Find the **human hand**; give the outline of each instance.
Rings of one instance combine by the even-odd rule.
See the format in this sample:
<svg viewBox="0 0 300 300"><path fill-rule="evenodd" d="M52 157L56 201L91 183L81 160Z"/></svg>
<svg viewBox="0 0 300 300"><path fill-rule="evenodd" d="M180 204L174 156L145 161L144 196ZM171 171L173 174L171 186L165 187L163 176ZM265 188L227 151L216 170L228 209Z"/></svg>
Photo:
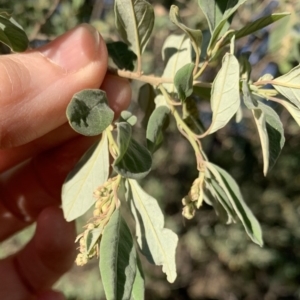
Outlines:
<svg viewBox="0 0 300 300"><path fill-rule="evenodd" d="M16 232L36 221L37 225L35 234L31 241L19 252L0 261L0 299L16 300L31 299L57 300L64 299L63 295L50 289L53 283L72 266L75 258L74 241L76 236L74 224L65 222L60 208L59 210L61 186L66 176L80 157L96 139L80 136L74 132L67 123L65 112L68 103L74 93L86 88L100 88L106 91L110 106L117 115L128 106L131 96L131 91L127 81L111 75L107 75L107 53L105 43L96 31L90 25L81 25L45 46L19 54L8 55L0 57L0 222L0 241L4 240Z"/></svg>

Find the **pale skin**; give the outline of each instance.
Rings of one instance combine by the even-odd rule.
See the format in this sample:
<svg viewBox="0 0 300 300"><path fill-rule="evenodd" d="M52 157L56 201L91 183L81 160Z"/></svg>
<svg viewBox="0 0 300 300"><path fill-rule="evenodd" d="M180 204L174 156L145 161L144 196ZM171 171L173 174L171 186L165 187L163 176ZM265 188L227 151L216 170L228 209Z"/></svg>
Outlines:
<svg viewBox="0 0 300 300"><path fill-rule="evenodd" d="M80 157L96 139L80 136L69 127L65 113L66 107L74 93L87 88L100 88L106 91L110 105L117 115L128 106L131 98L131 90L128 82L124 79L107 74L107 50L104 42L98 33L89 25L81 25L63 35L44 47L19 54L14 54L0 57L0 224L0 242L32 223L37 222L36 231L31 241L17 253L0 261L0 299L29 300L58 300L65 299L62 294L50 288L72 266L76 256L75 233L74 222L67 223L60 208L60 200L61 186L66 176Z"/></svg>

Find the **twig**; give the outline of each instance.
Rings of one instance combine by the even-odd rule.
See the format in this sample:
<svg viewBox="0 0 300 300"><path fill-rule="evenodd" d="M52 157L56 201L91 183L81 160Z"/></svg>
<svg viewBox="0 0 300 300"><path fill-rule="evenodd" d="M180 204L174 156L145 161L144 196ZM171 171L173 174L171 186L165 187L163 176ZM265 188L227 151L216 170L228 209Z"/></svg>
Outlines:
<svg viewBox="0 0 300 300"><path fill-rule="evenodd" d="M276 85L284 87L299 89L300 89L300 84L292 84L278 81L274 80L263 80L255 82L252 84L255 86L265 85L269 84Z"/></svg>
<svg viewBox="0 0 300 300"><path fill-rule="evenodd" d="M173 78L155 77L157 76L138 74L137 72L133 72L129 71L116 69L112 68L109 68L109 72L123 78L132 79L151 84L155 86L157 86L164 83L168 83L173 84ZM195 80L192 85L200 86L201 87L210 88L212 84L211 83L207 83Z"/></svg>

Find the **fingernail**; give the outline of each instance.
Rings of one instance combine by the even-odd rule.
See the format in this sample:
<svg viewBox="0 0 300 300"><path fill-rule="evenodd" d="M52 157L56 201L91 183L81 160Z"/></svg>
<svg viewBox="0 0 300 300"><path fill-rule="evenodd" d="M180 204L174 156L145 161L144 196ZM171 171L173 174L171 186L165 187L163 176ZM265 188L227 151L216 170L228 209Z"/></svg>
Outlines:
<svg viewBox="0 0 300 300"><path fill-rule="evenodd" d="M99 34L95 28L87 24L83 24L76 27L75 28L59 37L45 46L40 48L39 50L43 55L62 68L67 72L75 72L83 68L96 59L98 52L101 39Z"/></svg>

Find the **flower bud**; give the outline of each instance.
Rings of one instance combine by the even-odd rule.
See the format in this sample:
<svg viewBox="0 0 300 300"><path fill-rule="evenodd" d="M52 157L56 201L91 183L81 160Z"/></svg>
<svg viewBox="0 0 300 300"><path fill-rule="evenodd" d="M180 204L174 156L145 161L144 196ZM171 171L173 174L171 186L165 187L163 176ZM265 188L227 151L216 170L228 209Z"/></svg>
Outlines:
<svg viewBox="0 0 300 300"><path fill-rule="evenodd" d="M183 208L182 214L185 218L190 219L192 219L195 215L195 207L193 203L191 203L187 205Z"/></svg>
<svg viewBox="0 0 300 300"><path fill-rule="evenodd" d="M77 256L75 261L76 265L81 266L85 265L88 261L88 258L84 255L81 253L80 252Z"/></svg>

